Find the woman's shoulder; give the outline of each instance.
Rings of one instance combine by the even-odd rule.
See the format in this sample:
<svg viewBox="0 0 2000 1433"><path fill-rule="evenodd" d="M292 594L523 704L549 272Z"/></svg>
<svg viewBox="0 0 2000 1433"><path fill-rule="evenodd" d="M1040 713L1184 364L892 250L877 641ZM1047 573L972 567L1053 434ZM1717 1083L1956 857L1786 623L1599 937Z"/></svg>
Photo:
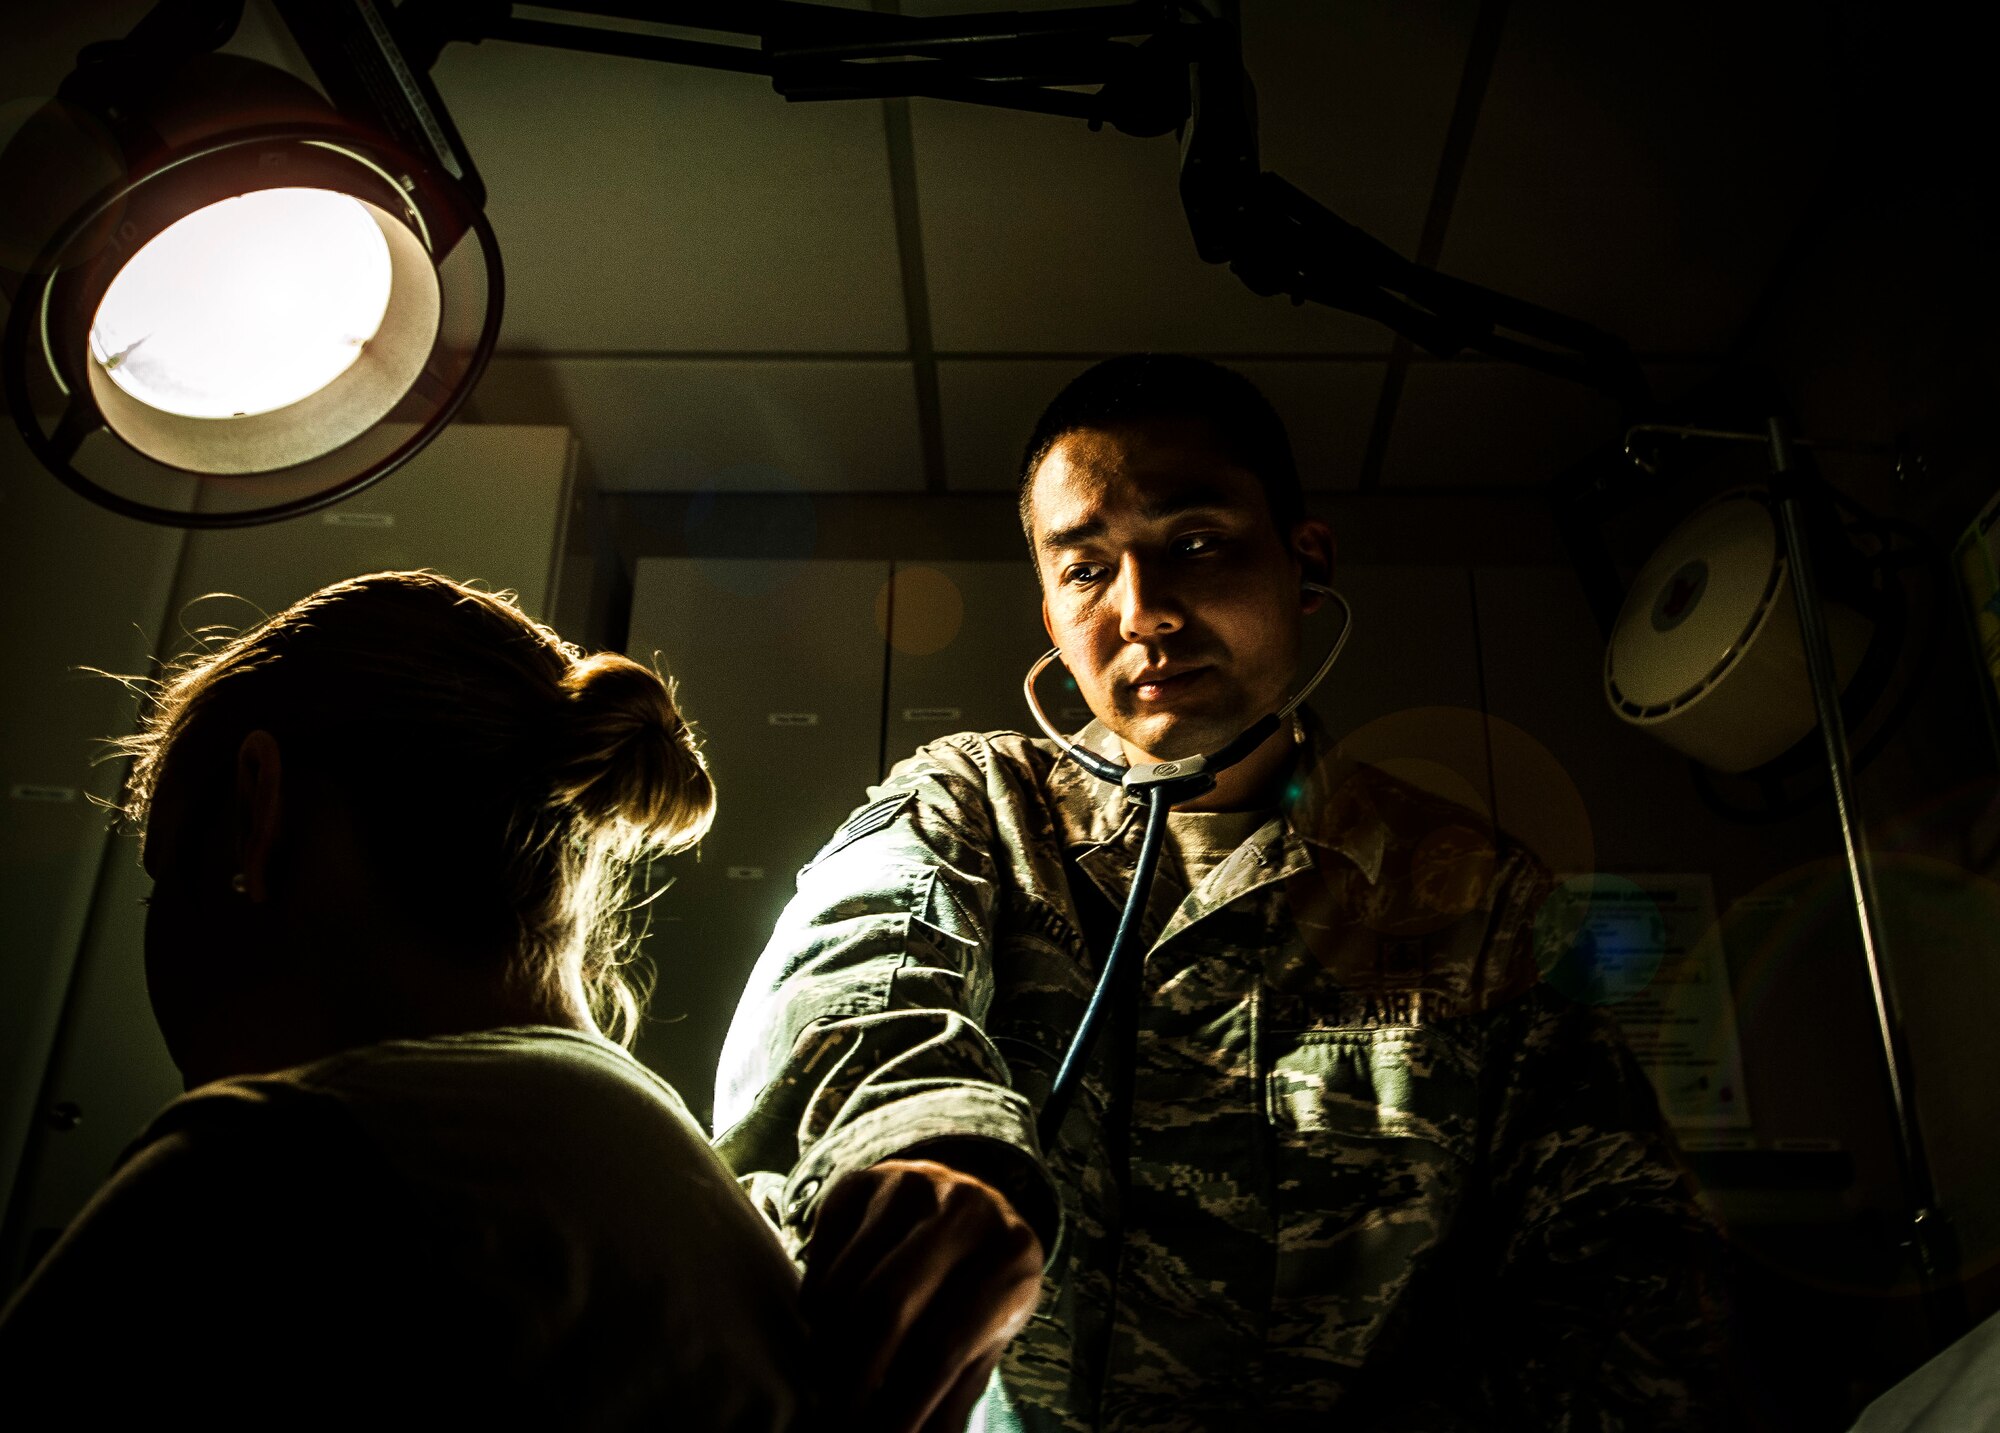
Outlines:
<svg viewBox="0 0 2000 1433"><path fill-rule="evenodd" d="M276 1086L349 1102L497 1104L526 1115L543 1099L567 1101L588 1096L656 1108L661 1117L693 1122L678 1092L628 1051L595 1033L544 1025L525 1025L386 1041L353 1049L293 1069L228 1083L257 1088Z"/></svg>
<svg viewBox="0 0 2000 1433"><path fill-rule="evenodd" d="M670 1087L615 1045L573 1033L534 1027L373 1045L289 1070L219 1081L186 1094L157 1118L111 1182L38 1271L32 1295L1 1327L0 1355L59 1344L116 1302L123 1345L158 1344L163 1369L189 1351L165 1327L187 1317L250 1348L254 1364L317 1384L331 1362L353 1371L370 1398L391 1380L444 1392L434 1366L402 1363L406 1352L451 1340L452 1386L503 1412L513 1399L528 1407L576 1374L585 1423L618 1408L736 1407L753 1392L772 1406L756 1427L780 1426L801 1339L795 1273L774 1236L719 1164ZM620 1338L599 1350L586 1333L617 1310Z"/></svg>
<svg viewBox="0 0 2000 1433"><path fill-rule="evenodd" d="M666 1207L737 1242L754 1245L766 1232L673 1087L620 1047L599 1037L551 1027L529 1026L381 1042L286 1070L219 1080L183 1095L158 1116L126 1157L169 1145L204 1168L253 1160L262 1174L300 1192L328 1188L389 1199L411 1216L435 1222L520 1223L559 1209L564 1228L593 1243L666 1257L669 1252L635 1211Z"/></svg>
<svg viewBox="0 0 2000 1433"><path fill-rule="evenodd" d="M167 1112L181 1123L201 1125L241 1118L252 1107L270 1124L348 1125L377 1157L405 1177L421 1182L492 1181L503 1170L516 1185L538 1187L541 1194L588 1201L605 1180L663 1178L727 1179L711 1155L703 1132L674 1088L627 1051L597 1035L546 1026L525 1026L380 1042L288 1070L224 1081L191 1093Z"/></svg>
<svg viewBox="0 0 2000 1433"><path fill-rule="evenodd" d="M627 1051L600 1036L549 1026L521 1026L388 1041L348 1049L315 1061L271 1072L234 1076L197 1087L164 1108L139 1142L140 1147L170 1132L186 1132L198 1139L232 1128L255 1125L270 1133L286 1126L345 1122L392 1140L402 1125L429 1127L441 1119L466 1132L491 1122L519 1129L547 1116L570 1125L606 1101L628 1122L637 1114L667 1128L684 1126L698 1139L701 1133L676 1090Z"/></svg>
<svg viewBox="0 0 2000 1433"><path fill-rule="evenodd" d="M737 1185L672 1087L623 1048L594 1035L541 1025L383 1042L277 1074L229 1081L186 1097L188 1106L222 1102L259 1104L270 1124L345 1131L334 1139L447 1268L446 1280L478 1286L480 1302L510 1325L537 1326L571 1308L545 1286L549 1269L568 1269L594 1293L649 1310L660 1340L700 1342L699 1297L720 1317L761 1326L767 1343L782 1344L795 1334L796 1273L776 1237Z"/></svg>

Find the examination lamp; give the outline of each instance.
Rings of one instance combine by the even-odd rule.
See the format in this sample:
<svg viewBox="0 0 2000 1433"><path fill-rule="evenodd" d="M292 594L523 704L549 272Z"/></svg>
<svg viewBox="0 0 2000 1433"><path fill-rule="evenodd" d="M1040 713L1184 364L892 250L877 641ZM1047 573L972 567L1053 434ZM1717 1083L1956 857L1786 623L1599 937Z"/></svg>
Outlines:
<svg viewBox="0 0 2000 1433"><path fill-rule="evenodd" d="M483 369L498 333L502 273L479 182L427 73L446 44L496 39L764 75L786 101L926 97L1062 116L1140 137L1180 134L1180 194L1197 254L1234 271L1254 293L1331 306L1375 319L1439 357L1474 349L1641 402L1646 383L1626 344L1593 326L1411 263L1259 165L1254 88L1242 65L1237 0L1171 0L928 17L781 0L559 0L532 7L565 19L518 16L506 0L275 0L327 97L277 71L211 53L233 34L242 3L165 0L125 40L88 48L53 106L0 159L0 194L40 196L44 212L26 268L10 276L13 301L3 352L8 402L35 456L78 492L128 515L189 526L235 526L299 513L340 499L395 469L448 422ZM92 161L95 128L111 138L113 177L89 195L73 192Z"/></svg>
<svg viewBox="0 0 2000 1433"><path fill-rule="evenodd" d="M1634 582L1611 636L1604 667L1606 696L1619 717L1692 757L1698 765L1727 773L1781 773L1787 754L1817 744L1837 822L1873 1005L1906 1205L1902 1230L1934 1337L1941 1347L1963 1331L1965 1308L1956 1291L1958 1253L1922 1135L1902 1018L1888 972L1887 941L1869 836L1859 812L1855 773L1906 712L1920 686L1915 681L1856 759L1849 727L1879 701L1887 681L1855 681L1866 666L1892 660L1906 626L1890 543L1897 536L1913 539L1918 563L1933 545L1920 527L1868 513L1816 473L1808 450L1820 447L1887 454L1872 445L1800 439L1782 416L1770 416L1762 433L1646 422L1627 430L1624 455L1646 474L1659 474L1658 439L1761 445L1769 454L1768 482L1727 492L1702 507L1668 537ZM1859 607L1869 605L1834 509L1844 509L1872 533L1881 550L1874 565L1893 621L1879 624L1872 640ZM1917 458L1898 453L1898 472Z"/></svg>
<svg viewBox="0 0 2000 1433"><path fill-rule="evenodd" d="M8 408L33 454L60 479L92 501L131 517L186 527L233 527L295 515L336 502L391 472L443 429L479 376L499 334L502 272L475 175L371 8L320 3L280 6L333 101L284 70L213 50L234 32L242 5L172 3L157 6L125 39L88 47L52 102L29 119L0 158L0 187L14 212L4 253L11 308L0 350Z"/></svg>

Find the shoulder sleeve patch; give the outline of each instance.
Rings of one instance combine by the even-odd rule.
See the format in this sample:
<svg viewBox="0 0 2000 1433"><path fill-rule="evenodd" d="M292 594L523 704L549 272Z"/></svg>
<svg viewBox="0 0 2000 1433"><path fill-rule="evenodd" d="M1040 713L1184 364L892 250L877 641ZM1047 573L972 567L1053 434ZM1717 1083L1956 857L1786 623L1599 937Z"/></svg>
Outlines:
<svg viewBox="0 0 2000 1433"><path fill-rule="evenodd" d="M834 834L810 864L817 864L854 841L887 827L915 797L914 793L905 791L868 804L852 815Z"/></svg>

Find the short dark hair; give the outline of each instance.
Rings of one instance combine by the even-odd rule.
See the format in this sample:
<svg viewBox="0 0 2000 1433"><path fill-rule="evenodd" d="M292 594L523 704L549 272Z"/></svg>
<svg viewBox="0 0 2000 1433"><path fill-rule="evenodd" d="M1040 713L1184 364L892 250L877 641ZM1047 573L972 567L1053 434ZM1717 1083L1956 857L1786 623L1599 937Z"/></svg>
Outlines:
<svg viewBox="0 0 2000 1433"><path fill-rule="evenodd" d="M1022 526L1033 542L1028 502L1034 473L1055 444L1070 433L1154 418L1194 418L1208 423L1224 450L1259 478L1279 534L1288 536L1293 525L1305 516L1304 500L1292 448L1281 418L1259 389L1244 375L1206 359L1171 353L1133 353L1102 360L1069 382L1044 409L1024 451L1018 481L1018 500Z"/></svg>

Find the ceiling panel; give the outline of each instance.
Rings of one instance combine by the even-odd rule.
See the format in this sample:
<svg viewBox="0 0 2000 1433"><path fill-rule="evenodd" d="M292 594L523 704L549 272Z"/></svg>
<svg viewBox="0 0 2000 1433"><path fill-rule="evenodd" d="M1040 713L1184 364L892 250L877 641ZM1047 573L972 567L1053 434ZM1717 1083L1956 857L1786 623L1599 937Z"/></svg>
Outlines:
<svg viewBox="0 0 2000 1433"><path fill-rule="evenodd" d="M947 486L953 490L1010 490L1015 486L1021 453L1041 410L1068 380L1089 366L1089 360L945 360L938 365ZM1385 365L1380 361L1327 361L1241 361L1228 364L1259 386L1287 424L1304 485L1310 490L1354 489L1358 481Z"/></svg>
<svg viewBox="0 0 2000 1433"><path fill-rule="evenodd" d="M1584 386L1512 364L1476 361L1416 362L1408 369L1382 471L1381 485L1400 488L1541 485L1560 471L1621 436L1621 404ZM1656 398L1666 402L1687 392L1711 371L1707 365L1691 364L1648 365L1646 372Z"/></svg>
<svg viewBox="0 0 2000 1433"><path fill-rule="evenodd" d="M503 346L535 350L897 351L907 343L881 105L868 101L788 106L761 77L488 41L449 47L433 74L492 195L487 208L502 246L509 284Z"/></svg>
<svg viewBox="0 0 2000 1433"><path fill-rule="evenodd" d="M1274 353L1387 351L1390 336L1376 324L1334 311L1257 297L1224 269L1203 264L1194 251L1177 194L1178 148L1172 136L1143 141L1069 120L929 100L912 102L913 145L935 342L945 352L1103 352L1142 348ZM1466 3L1397 4L1390 0L1264 0L1244 6L1245 60L1258 86L1263 163L1339 214L1407 254L1417 242L1457 86L1474 6ZM933 12L977 7L929 4L909 8Z"/></svg>
<svg viewBox="0 0 2000 1433"><path fill-rule="evenodd" d="M627 491L915 491L923 487L912 370L901 361L640 360L562 356L535 358L515 356L495 359L467 406L470 421L566 424L578 434L589 471L600 489Z"/></svg>
<svg viewBox="0 0 2000 1433"><path fill-rule="evenodd" d="M1636 5L1605 5L1596 0L1524 0L1512 6L1456 200L1440 266L1452 273L1581 317L1619 333L1642 354L1714 354L1724 350L1761 292L1807 195L1831 156L1830 39L1842 8L1807 4L1743 5L1732 0L1658 0Z"/></svg>

